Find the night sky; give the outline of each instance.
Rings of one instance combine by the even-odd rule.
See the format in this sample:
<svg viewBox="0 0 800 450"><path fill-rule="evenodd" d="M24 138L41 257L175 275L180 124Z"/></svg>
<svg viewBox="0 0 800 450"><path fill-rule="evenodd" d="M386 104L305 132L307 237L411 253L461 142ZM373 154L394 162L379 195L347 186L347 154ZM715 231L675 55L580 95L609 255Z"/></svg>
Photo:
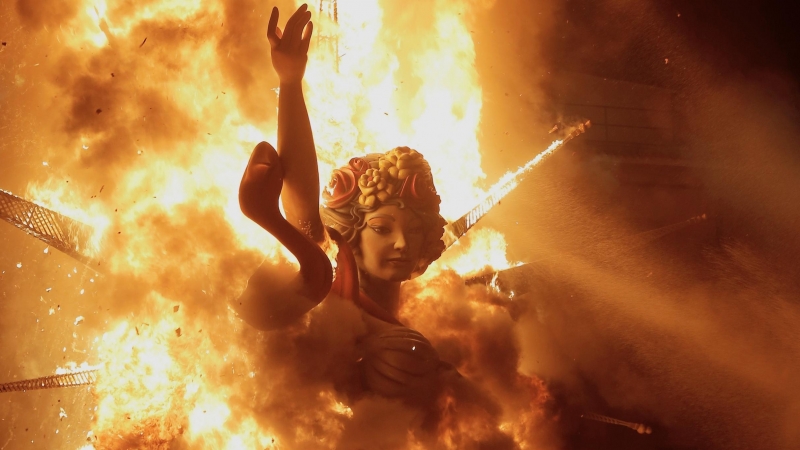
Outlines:
<svg viewBox="0 0 800 450"><path fill-rule="evenodd" d="M752 2L739 0L722 2L716 1L700 2L675 0L660 2L653 6L653 15L649 18L638 15L634 2L600 0L596 2L571 0L563 3L556 15L564 21L569 20L572 25L564 28L564 33L554 33L552 41L543 43L548 50L548 57L555 65L643 83L679 88L690 82L691 75L674 71L665 71L658 51L679 67L683 64L697 64L701 59L717 76L724 77L734 74L753 75L761 71L783 72L795 79L800 75L800 35L796 29L797 11L790 3L775 1ZM576 59L569 48L585 48L589 44L583 40L591 41L592 45L607 46L622 42L628 43L619 47L616 58L606 58L604 52L586 52ZM621 27L626 22L631 26Z"/></svg>

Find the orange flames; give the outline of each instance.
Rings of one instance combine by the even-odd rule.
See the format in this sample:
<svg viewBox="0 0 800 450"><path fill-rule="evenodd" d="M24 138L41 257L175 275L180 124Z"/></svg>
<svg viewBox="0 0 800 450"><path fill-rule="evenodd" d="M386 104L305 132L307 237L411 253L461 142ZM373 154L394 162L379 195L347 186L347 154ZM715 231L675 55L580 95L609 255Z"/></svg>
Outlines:
<svg viewBox="0 0 800 450"><path fill-rule="evenodd" d="M52 140L67 147L49 166L75 170L88 178L66 185L58 175L30 187L29 196L98 230L96 249L107 273L133 284L118 291L118 318L96 327L92 363L103 364L94 391L98 402L89 443L97 448L168 448L175 439L200 448L335 448L355 413L327 387L310 382L290 397L280 390L296 382L285 378L280 359L264 361L263 346L279 347L280 336L265 337L246 327L226 305L235 298L260 258L293 259L269 236L240 213L237 198L238 183L251 150L259 140L275 141L277 81L271 74L265 32L269 8L245 2L154 0L142 3L84 0L72 22L53 31L64 48L64 66L71 71L53 83L83 92L64 107L68 130ZM475 51L467 20L473 4L451 1L424 7L424 17L383 8L399 8L392 2L340 0L335 22L329 0L311 6L315 27L306 79L306 93L324 185L331 170L353 156L405 145L418 149L431 162L446 219L456 219L486 194L477 185L484 179L477 135L482 95L475 66ZM465 274L488 266L508 268L503 234L490 230L473 230L468 242L453 250L425 276L425 283L410 284L407 291L419 294L407 302L402 317L436 342L465 336L463 352L487 350L480 338L501 329L512 344L514 323L479 290L460 287L454 273ZM487 362L478 356L462 359L461 372L483 378L505 408L495 424L523 447L532 441L530 429L539 418L545 390L536 379L516 374L506 388L480 365ZM291 406L276 403L278 398L303 399L301 421L281 425L273 409ZM457 432L470 427L455 414L438 446L459 448ZM477 333L436 317L455 311L484 327ZM87 200L96 183L107 187L98 200ZM529 395L515 400L511 387ZM408 436L407 447L424 445ZM283 23L291 11L281 10Z"/></svg>
<svg viewBox="0 0 800 450"><path fill-rule="evenodd" d="M251 418L232 413L229 403L233 395L232 389L254 388L254 374L242 352L235 348L221 348L208 331L198 328L209 323L190 320L177 314L150 324L132 325L124 321L100 337L96 349L103 365L94 390L98 399L93 434L101 437L102 447L110 446L102 438L114 434L126 437L118 445L122 448L167 448L178 435L190 444L216 448L268 448L275 440ZM166 310L170 303L154 293L148 300ZM226 322L235 332L236 322L230 318Z"/></svg>

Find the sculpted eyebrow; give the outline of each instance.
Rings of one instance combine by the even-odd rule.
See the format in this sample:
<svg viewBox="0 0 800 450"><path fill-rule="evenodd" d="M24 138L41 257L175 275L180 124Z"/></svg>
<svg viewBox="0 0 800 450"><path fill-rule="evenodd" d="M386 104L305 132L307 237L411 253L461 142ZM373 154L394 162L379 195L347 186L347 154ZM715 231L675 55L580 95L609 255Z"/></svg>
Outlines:
<svg viewBox="0 0 800 450"><path fill-rule="evenodd" d="M372 221L374 219L380 219L378 218L388 219L392 221L395 221L395 218L392 216L383 214L379 214L370 218L368 221Z"/></svg>

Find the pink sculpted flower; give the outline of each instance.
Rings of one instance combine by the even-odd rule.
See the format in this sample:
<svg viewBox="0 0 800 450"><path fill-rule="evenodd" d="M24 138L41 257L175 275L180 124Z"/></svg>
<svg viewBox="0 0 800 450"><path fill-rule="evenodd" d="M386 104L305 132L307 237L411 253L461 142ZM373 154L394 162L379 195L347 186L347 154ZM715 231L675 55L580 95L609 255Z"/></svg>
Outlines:
<svg viewBox="0 0 800 450"><path fill-rule="evenodd" d="M357 176L351 167L342 167L344 168L334 170L329 184L323 193L323 198L327 207L335 209L346 205L359 193L357 180Z"/></svg>

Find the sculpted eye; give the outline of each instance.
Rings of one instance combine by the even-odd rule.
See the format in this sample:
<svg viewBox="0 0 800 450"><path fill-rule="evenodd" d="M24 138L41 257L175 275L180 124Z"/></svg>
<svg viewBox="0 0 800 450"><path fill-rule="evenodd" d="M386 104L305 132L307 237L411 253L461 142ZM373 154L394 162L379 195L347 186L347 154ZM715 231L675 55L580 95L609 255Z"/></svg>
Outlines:
<svg viewBox="0 0 800 450"><path fill-rule="evenodd" d="M370 226L371 229L378 234L386 234L390 231L389 230L387 227L379 226Z"/></svg>

